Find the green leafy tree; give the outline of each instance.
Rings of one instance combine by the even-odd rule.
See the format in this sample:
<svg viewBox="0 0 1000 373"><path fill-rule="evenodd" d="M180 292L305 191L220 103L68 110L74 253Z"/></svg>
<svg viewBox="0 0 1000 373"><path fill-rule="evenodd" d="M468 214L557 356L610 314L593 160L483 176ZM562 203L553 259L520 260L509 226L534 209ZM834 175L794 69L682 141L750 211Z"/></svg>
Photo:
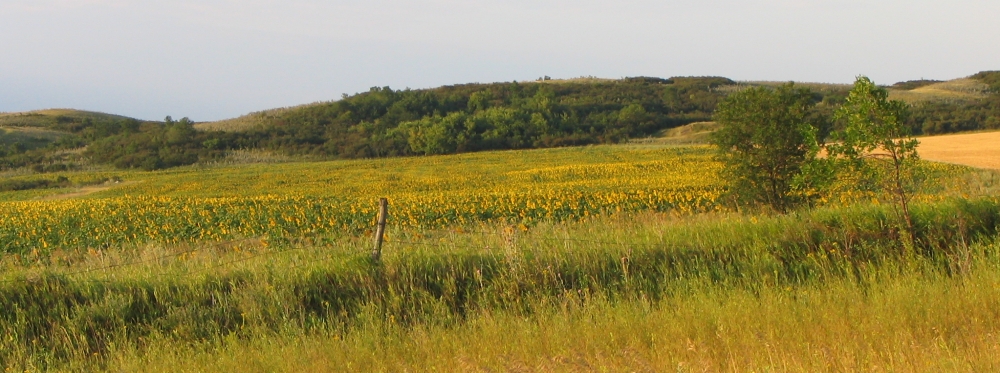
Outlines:
<svg viewBox="0 0 1000 373"><path fill-rule="evenodd" d="M910 190L913 180L913 175L919 156L916 150L919 141L911 137L910 128L906 123L908 114L908 104L897 100L889 100L887 90L878 86L867 77L859 75L845 102L835 113L834 117L844 123L844 129L831 135L833 141L827 148L829 155L843 165L842 170L851 172L858 178L857 183L874 185L892 198L899 214L904 218L908 234L903 236L910 241L905 243L911 248L915 240L914 226L909 211Z"/></svg>
<svg viewBox="0 0 1000 373"><path fill-rule="evenodd" d="M795 186L802 177L804 166L815 158L818 151L817 138L820 128L814 109L815 102L812 93L807 89L795 87L791 82L777 88L753 87L732 94L720 103L714 117L720 128L712 135L711 142L719 148L719 158L724 164L723 175L730 183L729 194L738 205L766 205L779 212L785 212L803 200L802 196L796 193Z"/></svg>

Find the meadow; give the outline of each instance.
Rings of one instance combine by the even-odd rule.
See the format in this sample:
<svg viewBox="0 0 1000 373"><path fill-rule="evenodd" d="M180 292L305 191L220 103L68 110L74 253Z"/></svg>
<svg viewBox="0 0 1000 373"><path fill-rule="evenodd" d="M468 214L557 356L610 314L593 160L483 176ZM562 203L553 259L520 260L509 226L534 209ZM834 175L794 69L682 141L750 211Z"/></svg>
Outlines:
<svg viewBox="0 0 1000 373"><path fill-rule="evenodd" d="M152 172L94 171L57 174L74 181L112 179L123 181L90 194L68 199L50 199L73 189L32 190L0 193L0 231L6 251L0 264L0 328L0 364L12 371L83 370L134 371L623 371L858 371L992 370L1000 364L1000 279L998 270L1000 210L995 173L936 163L922 165L928 178L913 207L918 247L908 250L899 243L900 218L870 195L847 193L785 216L733 211L719 201L723 186L709 148L621 145L336 162L207 165ZM376 201L383 196L390 198L390 223L382 262L369 259Z"/></svg>

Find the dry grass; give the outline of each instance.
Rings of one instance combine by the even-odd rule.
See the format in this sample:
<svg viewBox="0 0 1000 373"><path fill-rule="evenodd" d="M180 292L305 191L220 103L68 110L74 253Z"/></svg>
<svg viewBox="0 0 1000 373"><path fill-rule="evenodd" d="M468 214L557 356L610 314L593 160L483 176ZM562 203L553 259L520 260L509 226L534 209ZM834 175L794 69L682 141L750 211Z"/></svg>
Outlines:
<svg viewBox="0 0 1000 373"><path fill-rule="evenodd" d="M216 131L237 132L268 124L279 117L283 114L293 110L314 106L323 105L331 103L331 100L326 102L317 102L294 106L269 109L250 113L239 117L209 122L201 122L194 125L195 129L206 131Z"/></svg>
<svg viewBox="0 0 1000 373"><path fill-rule="evenodd" d="M927 160L964 165L981 168L1000 169L1000 132L974 133L924 137L919 138L920 143L918 150L921 157Z"/></svg>
<svg viewBox="0 0 1000 373"><path fill-rule="evenodd" d="M584 84L605 83L617 81L620 79L600 78L592 76L582 76L577 78L561 79L538 80L528 81L518 81L518 83L533 83L556 84L562 84L571 83Z"/></svg>
<svg viewBox="0 0 1000 373"><path fill-rule="evenodd" d="M92 120L124 120L130 118L118 115L96 112L71 109L45 109L40 110L21 112L0 113L0 127L45 127L56 123L59 117L71 118L77 120L82 120L88 118Z"/></svg>
<svg viewBox="0 0 1000 373"><path fill-rule="evenodd" d="M85 114L101 114L103 113L90 112L72 109L61 109L57 108L55 109L47 109L31 111L30 113L34 113L43 115L54 116L65 115L65 116ZM104 115L110 115L109 113Z"/></svg>
<svg viewBox="0 0 1000 373"><path fill-rule="evenodd" d="M974 79L968 78L963 78L932 84L911 90L905 90L889 89L890 95L890 99L901 100L911 104L915 103L931 101L964 101L975 100L987 97L988 85Z"/></svg>
<svg viewBox="0 0 1000 373"><path fill-rule="evenodd" d="M655 136L646 138L640 138L632 139L629 143L638 144L661 145L700 145L707 144L709 139L709 135L717 129L718 125L714 122L697 122L661 131Z"/></svg>
<svg viewBox="0 0 1000 373"><path fill-rule="evenodd" d="M67 135L67 133L60 131L50 130L34 127L0 127L0 136L17 136L37 138L49 140L55 140L63 136Z"/></svg>
<svg viewBox="0 0 1000 373"><path fill-rule="evenodd" d="M977 80L969 78L962 78L933 84L910 90L888 88L890 99L901 100L911 104L930 101L944 101L955 102L981 99L988 95L987 91L989 87L985 84ZM796 86L810 89L819 92L848 91L852 88L852 84L821 83L807 82L795 82ZM788 83L775 81L744 81L733 85L723 86L716 89L717 91L730 93L754 86L766 86L775 87Z"/></svg>
<svg viewBox="0 0 1000 373"><path fill-rule="evenodd" d="M271 121L291 109L287 108L277 108L251 113L235 118L228 119L210 122L201 122L194 125L195 129L206 131L217 131L236 132L243 131L270 123Z"/></svg>
<svg viewBox="0 0 1000 373"><path fill-rule="evenodd" d="M84 118L88 117L94 119L103 119L107 118L116 119L128 119L128 117L118 115L99 112L71 109L57 108L52 109L46 109L21 112L10 112L0 113L0 122L5 122L10 120L14 120L32 117L51 117L64 116L78 118Z"/></svg>
<svg viewBox="0 0 1000 373"><path fill-rule="evenodd" d="M822 91L829 90L849 90L854 86L851 84L831 83L810 82L793 82L798 87L808 88L810 89ZM741 82L737 85L766 86L776 87L789 83L786 81L748 81L746 82Z"/></svg>
<svg viewBox="0 0 1000 373"><path fill-rule="evenodd" d="M49 195L39 198L41 200L57 200L77 198L86 196L120 186L132 185L141 182L139 181L128 181L124 182L114 181L115 182L110 181L97 185L90 185L81 187L73 191L61 194L57 194Z"/></svg>

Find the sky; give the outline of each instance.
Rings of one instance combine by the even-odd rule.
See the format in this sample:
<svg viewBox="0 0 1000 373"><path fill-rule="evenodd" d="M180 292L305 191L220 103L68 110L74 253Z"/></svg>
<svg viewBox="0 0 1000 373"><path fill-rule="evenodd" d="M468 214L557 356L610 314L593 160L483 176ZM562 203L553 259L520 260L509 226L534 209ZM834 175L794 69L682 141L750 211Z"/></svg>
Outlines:
<svg viewBox="0 0 1000 373"><path fill-rule="evenodd" d="M200 121L219 120L265 109L340 99L341 95L367 91L371 86L414 89L466 83L533 80L546 75L552 78L654 76L722 76L741 81L753 80L849 83L862 74L880 84L919 79L953 79L1000 67L1000 0L691 0L687 1L501 0L280 0L182 0L160 1L102 0L0 0L0 113L52 108L75 108L157 120L169 115Z"/></svg>

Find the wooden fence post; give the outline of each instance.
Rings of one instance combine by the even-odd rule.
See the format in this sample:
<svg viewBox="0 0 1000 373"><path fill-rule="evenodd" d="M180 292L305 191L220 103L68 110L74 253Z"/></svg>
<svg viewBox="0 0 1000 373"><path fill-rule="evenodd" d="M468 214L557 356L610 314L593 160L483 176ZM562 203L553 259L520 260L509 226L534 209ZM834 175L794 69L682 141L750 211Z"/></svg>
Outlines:
<svg viewBox="0 0 1000 373"><path fill-rule="evenodd" d="M381 256L381 249L388 211L388 204L386 198L380 198L379 203L379 210L377 224L377 228L375 234L375 244L372 253L372 257L375 262L379 261Z"/></svg>

